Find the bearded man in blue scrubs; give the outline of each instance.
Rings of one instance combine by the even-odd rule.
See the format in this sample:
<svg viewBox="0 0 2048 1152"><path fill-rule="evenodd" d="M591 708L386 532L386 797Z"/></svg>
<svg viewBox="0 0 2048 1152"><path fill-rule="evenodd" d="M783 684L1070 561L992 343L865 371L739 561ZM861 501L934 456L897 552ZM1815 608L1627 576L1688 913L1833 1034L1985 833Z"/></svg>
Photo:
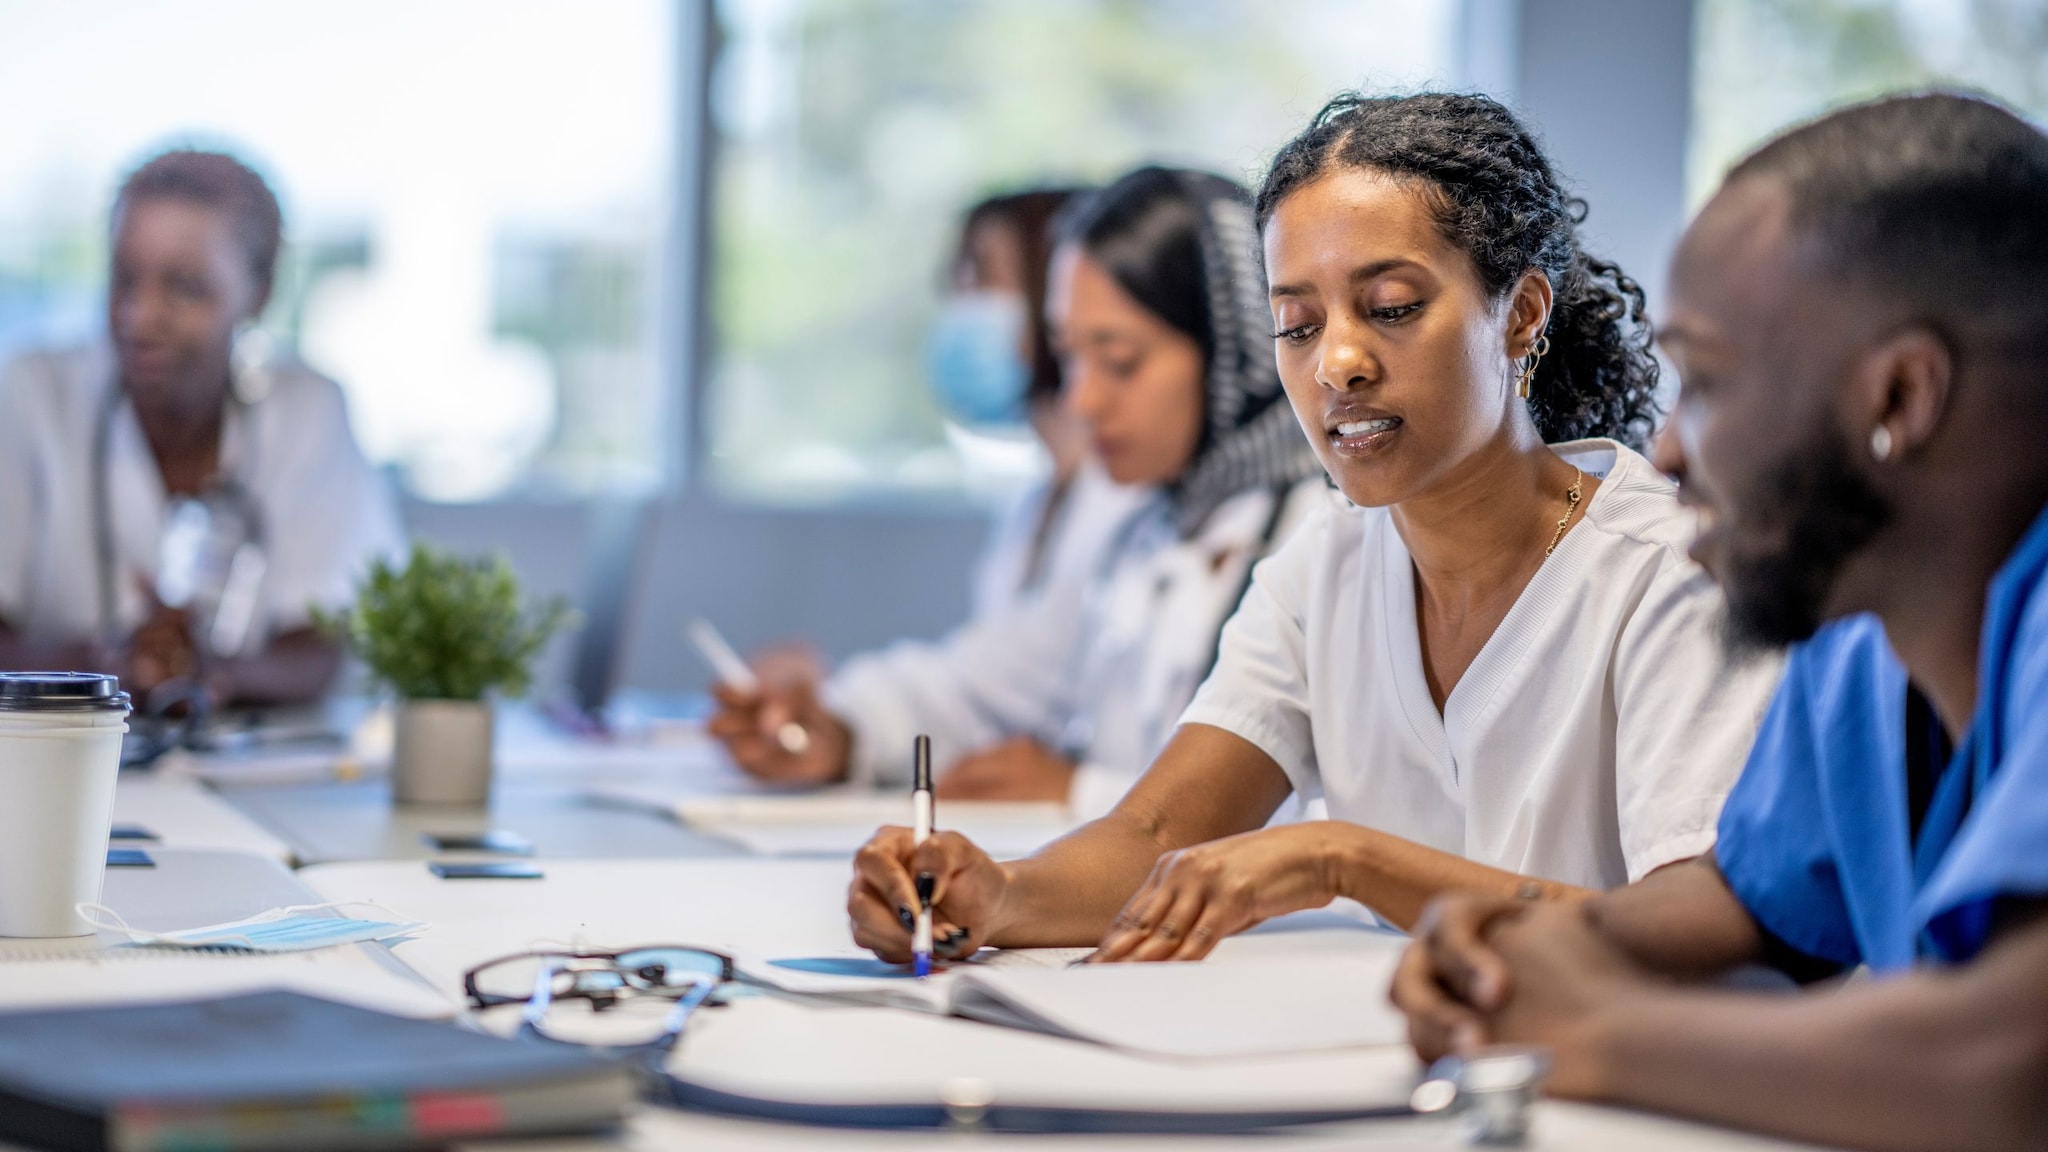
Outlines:
<svg viewBox="0 0 2048 1152"><path fill-rule="evenodd" d="M1710 855L1577 905L1532 905L1466 895L1441 901L1421 928L1393 989L1423 1057L1508 1041L1552 1048L1554 1093L1665 1110L1832 1144L1881 1149L2048 1148L2048 510L2048 136L1999 106L1970 97L1935 94L1889 99L1839 112L1780 136L1738 165L1688 229L1674 263L1664 343L1684 386L1659 456L1703 517L1694 553L1726 590L1729 638L1737 650L1797 645ZM1813 986L1801 994L1745 992L1707 983L1759 963ZM1843 983L1833 978L1862 965L1872 978Z"/></svg>

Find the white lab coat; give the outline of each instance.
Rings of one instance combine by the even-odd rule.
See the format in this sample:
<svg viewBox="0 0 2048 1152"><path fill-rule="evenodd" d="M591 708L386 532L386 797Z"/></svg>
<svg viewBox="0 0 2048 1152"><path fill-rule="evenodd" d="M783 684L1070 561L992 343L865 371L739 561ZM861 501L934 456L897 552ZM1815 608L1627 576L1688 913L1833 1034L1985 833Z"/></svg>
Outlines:
<svg viewBox="0 0 2048 1152"><path fill-rule="evenodd" d="M1132 515L1157 495L1151 488L1115 484L1096 461L1088 460L1078 468L1044 532L1043 555L1034 574L1030 562L1047 502L1054 495L1051 478L1032 486L997 512L972 580L971 619L991 618L1012 611L1041 590L1063 581L1084 580L1102 568L1109 550Z"/></svg>
<svg viewBox="0 0 2048 1152"><path fill-rule="evenodd" d="M1276 517L1273 492L1244 491L1216 508L1193 538L1179 538L1162 495L1134 517L1105 565L1090 578L1057 582L1007 614L971 622L937 644L905 644L851 661L826 684L825 703L854 730L853 778L894 784L907 779L913 738L921 733L932 736L934 761L942 767L1010 736L1029 736L1074 759L1079 767L1069 801L1077 816L1087 820L1110 810L1163 747L1195 690L1209 671L1222 623L1235 608L1251 563L1276 545L1313 510L1335 498L1320 473L1290 488Z"/></svg>
<svg viewBox="0 0 2048 1152"><path fill-rule="evenodd" d="M112 354L104 346L24 355L0 376L0 538L0 617L26 635L62 642L125 634L143 622L147 608L138 584L156 575L166 502L161 476L130 403L114 408L104 477L95 477L95 443L108 396L117 385ZM264 524L267 565L257 593L255 637L304 626L313 607L340 608L352 601L354 580L373 557L398 555L404 544L389 488L361 455L349 428L343 397L335 383L296 363L272 366L268 394L250 405L230 404L222 435L221 468L251 496ZM96 489L104 481L112 516L115 621L102 621Z"/></svg>

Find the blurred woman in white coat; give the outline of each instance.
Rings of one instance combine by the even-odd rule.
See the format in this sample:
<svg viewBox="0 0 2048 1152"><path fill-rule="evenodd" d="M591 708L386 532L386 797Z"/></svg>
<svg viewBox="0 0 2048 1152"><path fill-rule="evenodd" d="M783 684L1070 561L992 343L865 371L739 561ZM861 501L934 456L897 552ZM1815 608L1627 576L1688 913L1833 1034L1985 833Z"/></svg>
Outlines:
<svg viewBox="0 0 2048 1152"><path fill-rule="evenodd" d="M137 169L122 186L112 213L106 342L85 347L31 352L0 372L0 667L114 671L141 705L206 697L217 703L280 704L310 700L326 690L340 664L340 648L312 626L312 609L345 607L360 569L403 546L392 494L356 446L338 385L289 358L264 354L254 325L270 298L283 238L279 203L259 175L229 155L181 150L162 154Z"/></svg>
<svg viewBox="0 0 2048 1152"><path fill-rule="evenodd" d="M1334 498L1286 400L1272 358L1248 194L1231 181L1202 173L1146 167L1089 197L1061 222L1046 309L1065 377L1065 404L1087 427L1101 465L1114 482L1151 488L1150 502L1127 524L1102 567L1084 579L1056 583L1008 614L980 619L937 645L902 648L851 662L821 686L786 678L752 694L721 685L711 731L753 776L786 782L897 781L907 778L913 735L932 735L942 798L1063 800L1085 817L1111 807L1157 752L1215 660L1218 632L1243 595L1252 565L1314 508ZM777 739L792 721L807 730L804 742Z"/></svg>

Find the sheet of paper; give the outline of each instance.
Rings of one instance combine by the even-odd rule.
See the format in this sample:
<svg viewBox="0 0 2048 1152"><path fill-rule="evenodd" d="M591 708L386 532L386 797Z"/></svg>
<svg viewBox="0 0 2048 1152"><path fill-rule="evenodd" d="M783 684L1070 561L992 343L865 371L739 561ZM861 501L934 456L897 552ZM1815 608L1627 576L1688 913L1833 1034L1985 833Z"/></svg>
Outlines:
<svg viewBox="0 0 2048 1152"><path fill-rule="evenodd" d="M864 824L870 827L909 822L911 803L908 794L885 794L868 789L836 788L808 793L682 798L675 803L676 817L690 825L709 828L741 824L806 825ZM962 820L978 826L1013 824L1047 827L1071 824L1066 806L1055 803L956 801L942 804L939 814L945 821Z"/></svg>
<svg viewBox="0 0 2048 1152"><path fill-rule="evenodd" d="M584 794L594 802L662 813L691 827L733 841L756 855L849 857L883 825L908 823L910 812L908 796L880 794L868 789L838 788L796 794L728 788L721 795L662 784L605 782L588 786ZM1048 803L952 802L939 806L939 827L962 833L999 859L1025 856L1074 828L1075 822L1064 805Z"/></svg>
<svg viewBox="0 0 2048 1152"><path fill-rule="evenodd" d="M91 937L78 941L10 941L0 948L0 1009L41 1008L211 998L264 989L286 989L395 1014L423 1018L445 1018L456 1014L457 1004L414 974L387 952L371 945L346 945L303 953L190 952L160 948L99 946Z"/></svg>
<svg viewBox="0 0 2048 1152"><path fill-rule="evenodd" d="M967 962L942 968L929 977L917 979L907 965L891 965L863 950L847 948L814 955L768 958L747 955L739 958L740 971L752 981L795 994L945 1014L952 1010L952 994L966 973L1012 969L1058 969L1088 955L1091 949L1073 948L986 950Z"/></svg>
<svg viewBox="0 0 2048 1152"><path fill-rule="evenodd" d="M1416 1059L1404 1044L1236 1059L1172 1060L933 1014L854 1007L836 1008L772 997L758 997L704 1017L677 1050L671 1066L682 1075L732 1091L812 1103L918 1102L943 1099L964 1080L994 1087L996 1100L1012 1104L1172 1110L1353 1107L1405 1101L1418 1071ZM1161 1148L1185 1145L1165 1140Z"/></svg>
<svg viewBox="0 0 2048 1152"><path fill-rule="evenodd" d="M1266 959L1256 964L1167 963L1095 965L1072 968L987 968L964 973L951 994L955 1014L1156 1055L1195 1058L1239 1057L1401 1044L1407 1035L1404 1020L1386 1001L1386 990L1400 953L1390 948L1371 953Z"/></svg>

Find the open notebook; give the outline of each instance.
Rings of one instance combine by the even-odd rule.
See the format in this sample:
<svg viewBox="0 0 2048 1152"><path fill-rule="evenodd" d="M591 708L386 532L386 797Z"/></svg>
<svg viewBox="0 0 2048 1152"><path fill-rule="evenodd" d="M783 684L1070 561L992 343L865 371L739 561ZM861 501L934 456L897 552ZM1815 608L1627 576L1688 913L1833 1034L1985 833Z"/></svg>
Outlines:
<svg viewBox="0 0 2048 1152"><path fill-rule="evenodd" d="M1262 957L1255 963L1230 962L1073 965L1087 949L998 950L919 981L903 968L853 954L742 963L742 971L750 980L786 992L963 1017L1151 1055L1197 1059L1309 1052L1403 1043L1406 1035L1404 1020L1386 1003L1385 992L1400 952L1392 947L1373 951Z"/></svg>

